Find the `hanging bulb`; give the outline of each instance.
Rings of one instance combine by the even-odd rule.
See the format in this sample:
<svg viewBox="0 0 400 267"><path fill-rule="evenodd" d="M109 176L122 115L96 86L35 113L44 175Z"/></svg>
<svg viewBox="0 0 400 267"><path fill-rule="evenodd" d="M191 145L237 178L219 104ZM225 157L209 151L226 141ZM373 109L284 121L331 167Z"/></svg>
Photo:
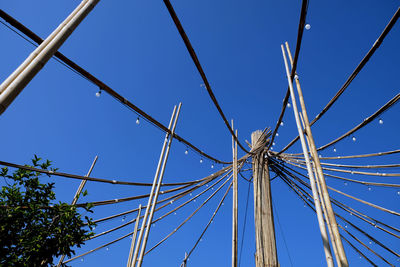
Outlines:
<svg viewBox="0 0 400 267"><path fill-rule="evenodd" d="M348 228L348 226L349 225L345 224L345 228Z"/></svg>
<svg viewBox="0 0 400 267"><path fill-rule="evenodd" d="M200 162L201 163L203 163L203 159L201 157Z"/></svg>
<svg viewBox="0 0 400 267"><path fill-rule="evenodd" d="M224 205L224 202L222 202L222 205Z"/></svg>
<svg viewBox="0 0 400 267"><path fill-rule="evenodd" d="M212 164L211 166L212 170L214 168L214 164Z"/></svg>
<svg viewBox="0 0 400 267"><path fill-rule="evenodd" d="M106 250L109 251L109 247L107 245Z"/></svg>
<svg viewBox="0 0 400 267"><path fill-rule="evenodd" d="M354 174L354 171L351 171L351 174Z"/></svg>
<svg viewBox="0 0 400 267"><path fill-rule="evenodd" d="M320 159L322 157L320 153L318 156Z"/></svg>
<svg viewBox="0 0 400 267"><path fill-rule="evenodd" d="M83 256L81 259L81 262L85 261L84 260Z"/></svg>
<svg viewBox="0 0 400 267"><path fill-rule="evenodd" d="M400 195L400 191L397 191L397 195Z"/></svg>
<svg viewBox="0 0 400 267"><path fill-rule="evenodd" d="M379 125L380 123L382 126L383 122L383 121L380 117L379 121Z"/></svg>
<svg viewBox="0 0 400 267"><path fill-rule="evenodd" d="M126 217L125 215L122 219L122 222L124 222L126 218Z"/></svg>
<svg viewBox="0 0 400 267"><path fill-rule="evenodd" d="M188 149L185 150L185 155L188 155Z"/></svg>
<svg viewBox="0 0 400 267"><path fill-rule="evenodd" d="M196 202L196 199L194 199L194 202Z"/></svg>
<svg viewBox="0 0 400 267"><path fill-rule="evenodd" d="M192 196L192 193L188 194L191 196Z"/></svg>
<svg viewBox="0 0 400 267"><path fill-rule="evenodd" d="M311 26L311 25L307 23L305 26L306 31L307 30L310 30Z"/></svg>
<svg viewBox="0 0 400 267"><path fill-rule="evenodd" d="M101 91L102 93L101 89L97 92L96 93L95 95L98 99L101 95Z"/></svg>
<svg viewBox="0 0 400 267"><path fill-rule="evenodd" d="M279 133L276 133L276 136L279 136Z"/></svg>
<svg viewBox="0 0 400 267"><path fill-rule="evenodd" d="M138 126L140 124L140 120L138 116L137 118L136 123Z"/></svg>
<svg viewBox="0 0 400 267"><path fill-rule="evenodd" d="M337 152L336 148L334 148L333 151L336 152Z"/></svg>
<svg viewBox="0 0 400 267"><path fill-rule="evenodd" d="M174 212L174 216L175 215L178 213Z"/></svg>
<svg viewBox="0 0 400 267"><path fill-rule="evenodd" d="M370 239L369 244L372 245L372 241Z"/></svg>
<svg viewBox="0 0 400 267"><path fill-rule="evenodd" d="M372 191L372 188L370 187L368 187L368 191Z"/></svg>
<svg viewBox="0 0 400 267"><path fill-rule="evenodd" d="M284 124L284 122L282 120L280 124L282 127Z"/></svg>
<svg viewBox="0 0 400 267"><path fill-rule="evenodd" d="M288 101L287 106L289 109L291 106L291 105Z"/></svg>
<svg viewBox="0 0 400 267"><path fill-rule="evenodd" d="M352 138L353 143L354 142L356 141L356 137L354 135Z"/></svg>
<svg viewBox="0 0 400 267"><path fill-rule="evenodd" d="M300 77L296 74L294 77L296 80Z"/></svg>
<svg viewBox="0 0 400 267"><path fill-rule="evenodd" d="M274 143L273 141L272 146L275 146L275 142Z"/></svg>
<svg viewBox="0 0 400 267"><path fill-rule="evenodd" d="M201 237L200 241L201 243L202 239Z"/></svg>
<svg viewBox="0 0 400 267"><path fill-rule="evenodd" d="M346 182L344 182L344 185L347 186L349 184Z"/></svg>

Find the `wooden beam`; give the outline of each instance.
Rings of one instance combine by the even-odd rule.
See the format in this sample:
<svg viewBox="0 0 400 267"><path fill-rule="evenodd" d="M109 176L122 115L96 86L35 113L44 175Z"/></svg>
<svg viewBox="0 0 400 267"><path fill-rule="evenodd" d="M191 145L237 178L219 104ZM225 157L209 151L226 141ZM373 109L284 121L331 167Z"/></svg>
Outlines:
<svg viewBox="0 0 400 267"><path fill-rule="evenodd" d="M279 266L277 256L272 204L269 169L268 168L268 159L265 151L262 149L253 155L253 174L254 196L254 211L255 223L256 245L256 252L255 257L256 267L275 267ZM266 143L266 136L259 130L252 133L251 137L252 143L252 152L261 147L265 147Z"/></svg>

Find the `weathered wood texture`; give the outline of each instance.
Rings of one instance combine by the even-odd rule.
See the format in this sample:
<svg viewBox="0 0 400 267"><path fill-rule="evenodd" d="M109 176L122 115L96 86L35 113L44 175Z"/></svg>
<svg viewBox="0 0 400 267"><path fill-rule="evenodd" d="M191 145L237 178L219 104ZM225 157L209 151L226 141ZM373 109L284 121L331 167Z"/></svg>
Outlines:
<svg viewBox="0 0 400 267"><path fill-rule="evenodd" d="M277 256L274 225L270 184L270 179L268 167L268 160L265 156L265 151L262 149L253 155L253 169L254 201L255 234L256 236L256 250L255 259L256 267L275 267L279 266ZM252 142L252 151L256 150L260 147L264 147L266 143L266 138L262 131L254 131L251 136Z"/></svg>

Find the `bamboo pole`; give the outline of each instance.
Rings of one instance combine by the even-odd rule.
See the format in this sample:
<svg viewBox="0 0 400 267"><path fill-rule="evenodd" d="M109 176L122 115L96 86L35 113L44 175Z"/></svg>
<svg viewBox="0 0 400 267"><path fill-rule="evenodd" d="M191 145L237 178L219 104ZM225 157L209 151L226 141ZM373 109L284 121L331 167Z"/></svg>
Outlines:
<svg viewBox="0 0 400 267"><path fill-rule="evenodd" d="M337 247L337 251L340 259L340 264L344 267L348 267L348 263L339 231L336 220L335 215L331 203L324 176L319 158L310 126L303 96L299 81L297 76L295 76L295 80L298 93L304 121L306 133L309 138L310 142L310 152L316 168L317 170L319 182L322 190L323 200L325 204L327 212L327 219L329 220L332 227L333 236L332 239L334 239ZM287 42L286 44L287 48L288 46ZM282 49L283 51L283 44ZM293 90L293 84L292 87Z"/></svg>
<svg viewBox="0 0 400 267"><path fill-rule="evenodd" d="M137 215L135 223L134 230L132 237L131 245L129 254L128 259L127 267L134 267L135 262L132 262L133 253L136 239L137 235L137 233L140 217L142 207L141 203L139 206Z"/></svg>
<svg viewBox="0 0 400 267"><path fill-rule="evenodd" d="M327 264L327 266L332 267L334 266L331 250L329 245L329 241L323 217L322 210L318 194L311 165L307 147L303 133L303 129L302 129L298 111L297 106L297 102L295 96L293 87L290 76L290 72L286 56L285 50L283 45L281 45L282 53L285 65L287 79L288 81L293 110L297 127L301 142L301 145L306 163L312 191L314 203L315 204L318 222L321 236L323 243L323 247Z"/></svg>
<svg viewBox="0 0 400 267"><path fill-rule="evenodd" d="M149 197L144 216L141 226L138 239L137 239L135 248L134 252L133 261L135 264L138 256L139 250L139 249L143 235L143 233L149 213L152 199L156 185L160 170L162 162L162 160L164 157L165 151L169 137L169 132L167 132L164 141L159 160L154 178L152 187L150 192ZM168 128L169 130L171 129L176 110L176 106L174 106L173 112L170 120Z"/></svg>
<svg viewBox="0 0 400 267"><path fill-rule="evenodd" d="M43 42L42 44L38 46L18 68L0 85L0 116L18 95L43 67L61 46L99 1L100 0L83 0L78 6Z"/></svg>
<svg viewBox="0 0 400 267"><path fill-rule="evenodd" d="M232 209L232 267L237 267L238 263L237 257L238 249L238 193L238 178L237 173L238 175L237 154L237 141L236 141L238 136L237 129L235 133L236 137L236 140L232 137L233 164L233 193L232 202L233 200ZM232 130L234 130L233 120L231 121L232 125Z"/></svg>
<svg viewBox="0 0 400 267"><path fill-rule="evenodd" d="M151 207L150 215L146 224L146 229L138 260L137 266L140 267L142 264L143 259L147 243L149 233L152 222L153 214L154 216L154 211L157 201L165 169L169 154L169 152L172 142L175 129L179 116L182 103L179 103L175 118L173 124L170 137L168 141L167 149L163 161L161 169L161 172L159 176L157 186Z"/></svg>
<svg viewBox="0 0 400 267"><path fill-rule="evenodd" d="M335 257L338 267L342 267L341 264L338 254L337 250L337 246L334 238L333 237L332 225L331 225L329 220L327 219L328 217L325 204L324 203L321 189L317 172L316 171L315 164L313 161L313 165L312 167L317 187L318 195L321 201L321 203L323 214L325 214L326 222L329 234L331 238L332 247L334 252ZM305 126L301 111L299 112L301 123L302 121L302 129L304 132ZM310 142L309 137L305 134L308 145L309 146ZM291 56L289 53L289 49L288 52L290 60L291 60Z"/></svg>
<svg viewBox="0 0 400 267"><path fill-rule="evenodd" d="M71 203L71 205L75 205L87 181L85 178L84 180L82 180L77 190ZM96 155L87 174L86 173L85 177L89 177L97 161L98 157L97 155ZM61 255L61 256L57 265L57 267L61 266L61 265L63 262L66 255L65 254Z"/></svg>
<svg viewBox="0 0 400 267"><path fill-rule="evenodd" d="M256 245L256 250L255 257L256 267L278 267L279 265L277 257L275 234L272 205L270 182L270 177L268 167L268 159L263 148L262 150L252 156L253 160L252 164L253 172L254 200L254 215L255 223ZM266 143L266 135L261 131L256 131L251 134L252 146L252 151L254 151L261 147L265 147Z"/></svg>

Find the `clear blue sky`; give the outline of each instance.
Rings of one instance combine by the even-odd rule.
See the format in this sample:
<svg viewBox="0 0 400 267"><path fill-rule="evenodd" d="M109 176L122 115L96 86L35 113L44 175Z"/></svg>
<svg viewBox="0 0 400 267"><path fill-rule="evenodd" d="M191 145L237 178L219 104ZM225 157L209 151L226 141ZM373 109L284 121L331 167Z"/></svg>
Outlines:
<svg viewBox="0 0 400 267"><path fill-rule="evenodd" d="M227 162L231 159L231 138L204 88L200 87L202 82L162 1L120 1L102 0L59 50L158 120L167 125L174 105L183 102L177 133L208 153ZM136 126L136 115L104 93L99 99L94 96L98 88L52 59L33 80L0 118L1 160L28 164L34 153L53 162L61 171L84 175L96 154L100 158L91 176L132 181L151 182L153 177L164 137L163 133L143 120ZM294 52L301 1L210 1L187 1L177 0L172 3L195 49L217 98L228 119L233 118L241 141L250 140L251 131L275 126L287 86L280 45L287 40ZM337 91L373 44L398 7L398 1L310 1L307 21L312 27L304 34L298 69L310 118L314 117ZM317 146L325 144L359 123L399 92L400 25L395 25L383 44L336 104L313 128ZM289 255L294 266L325 266L324 257L315 215L277 178L272 183L273 199L280 222L275 222L280 266L291 266ZM376 121L356 133L356 143L347 138L336 145L337 153L328 148L322 155L347 155L399 149L399 104L383 115L384 125ZM2 1L0 7L42 37L48 36L80 2L78 1L29 1ZM189 266L231 266L231 194L189 261ZM223 190L168 241L146 257L143 266L179 266L184 255L194 244L223 194ZM199 164L200 156L191 151L185 156L185 146L174 140L165 175L164 182L193 180L206 176L222 166L211 169L208 159ZM33 50L33 46L0 24L0 81L6 79ZM340 182L329 179L327 184L379 205L399 211L399 196L395 189L375 188L369 192L365 186ZM130 239L126 239L85 257L83 261L71 261L72 266L124 266L128 255ZM89 181L87 201L105 200L147 193L150 189L98 184ZM148 247L152 246L177 226L206 196L152 227ZM255 249L252 199L251 195L241 266L253 266ZM292 109L288 109L276 141L276 151L284 146L297 134ZM52 178L56 183L58 200L70 202L79 182L63 178ZM93 217L99 218L138 207L144 200L96 208ZM344 202L399 228L398 219L332 193ZM80 254L134 230L131 226L89 242L75 251ZM398 251L400 242L355 219L350 218L368 232ZM241 179L239 186L239 233L241 237L248 183ZM399 163L399 156L342 162L362 164ZM344 245L351 266L368 266L349 246ZM99 225L95 230L100 232L121 224L121 218ZM359 179L397 183L397 179L353 175ZM399 266L394 256L372 243L373 248ZM380 267L384 262L367 253ZM301 152L298 143L292 147L291 152ZM398 168L389 171L400 173Z"/></svg>

